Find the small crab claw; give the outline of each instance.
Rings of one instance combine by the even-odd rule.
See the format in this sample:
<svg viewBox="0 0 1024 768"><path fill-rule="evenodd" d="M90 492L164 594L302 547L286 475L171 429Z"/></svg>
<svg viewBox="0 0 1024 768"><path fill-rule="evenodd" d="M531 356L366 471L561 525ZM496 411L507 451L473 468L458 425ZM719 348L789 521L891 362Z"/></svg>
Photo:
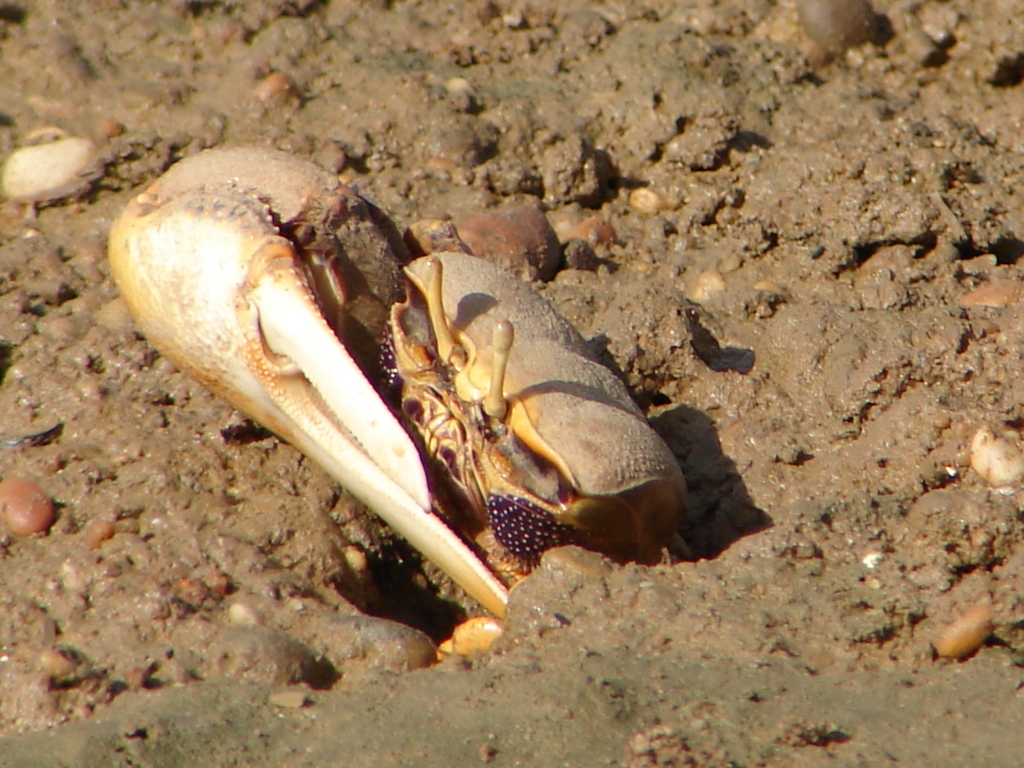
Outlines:
<svg viewBox="0 0 1024 768"><path fill-rule="evenodd" d="M181 194L165 194L158 183L131 202L111 231L110 262L126 302L149 341L167 357L248 416L265 425L313 459L484 606L500 617L503 613L508 592L469 547L431 511L431 498L420 456L413 442L326 322L308 288L292 243L278 233L261 203L234 190L198 190Z"/></svg>

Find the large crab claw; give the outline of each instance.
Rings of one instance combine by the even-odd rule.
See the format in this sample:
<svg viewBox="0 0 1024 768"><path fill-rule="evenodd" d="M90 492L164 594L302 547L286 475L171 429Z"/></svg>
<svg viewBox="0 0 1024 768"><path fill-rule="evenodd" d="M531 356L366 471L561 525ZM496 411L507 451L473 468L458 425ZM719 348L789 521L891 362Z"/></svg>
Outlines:
<svg viewBox="0 0 1024 768"><path fill-rule="evenodd" d="M369 381L349 348L382 331L399 276L397 263L370 253L386 287L334 286L340 305L323 311L313 293L317 280L330 280L336 270L318 271L317 259L360 259L359 254L343 253L333 234L348 205L366 204L343 188L334 176L285 154L269 150L241 149L206 153L181 162L133 200L112 227L109 250L113 272L129 308L150 342L164 355L238 409L280 435L318 463L489 610L501 616L508 596L505 588L467 545L431 511L431 499L418 449ZM369 250L388 250L386 241L369 242ZM341 317L328 324L323 312L336 311Z"/></svg>

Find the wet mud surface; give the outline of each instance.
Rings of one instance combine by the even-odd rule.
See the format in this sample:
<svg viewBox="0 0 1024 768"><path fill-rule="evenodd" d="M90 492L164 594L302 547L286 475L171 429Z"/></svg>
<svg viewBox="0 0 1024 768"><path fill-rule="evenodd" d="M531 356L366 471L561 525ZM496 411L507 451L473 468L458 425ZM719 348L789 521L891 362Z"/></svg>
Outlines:
<svg viewBox="0 0 1024 768"><path fill-rule="evenodd" d="M1023 25L1013 2L888 2L874 40L823 66L787 2L321 3L9 4L0 9L0 146L5 156L49 127L94 141L99 155L75 196L33 208L7 201L0 219L0 477L33 477L57 503L57 522L43 535L0 534L0 765L620 765L625 766L1018 765L1024 687L1024 494L1019 481L994 488L969 467L971 439L982 426L1013 443L1023 427L1021 278L1024 243ZM577 548L554 550L512 596L505 635L491 654L423 667L455 622L481 610L296 451L239 415L158 355L136 331L108 271L106 234L122 207L172 163L207 147L273 145L333 170L404 225L425 217L455 220L520 204L540 208L564 239L562 270L538 288L616 366L687 475L691 511L681 530L694 559L655 567L617 566ZM959 662L936 654L948 625L982 615L982 646ZM301 681L307 706L291 708L271 695Z"/></svg>

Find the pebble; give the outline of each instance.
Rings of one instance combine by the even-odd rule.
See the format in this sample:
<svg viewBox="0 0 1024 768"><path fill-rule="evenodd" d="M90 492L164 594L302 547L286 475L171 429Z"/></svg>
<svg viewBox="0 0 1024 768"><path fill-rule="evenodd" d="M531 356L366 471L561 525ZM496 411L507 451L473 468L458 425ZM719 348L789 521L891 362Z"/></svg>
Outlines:
<svg viewBox="0 0 1024 768"><path fill-rule="evenodd" d="M665 207L665 200L658 192L646 187L638 187L631 192L629 196L629 205L635 210L645 216L652 216L662 211Z"/></svg>
<svg viewBox="0 0 1024 768"><path fill-rule="evenodd" d="M51 679L54 684L68 683L73 680L78 666L58 650L50 648L41 652L37 658L37 664L40 670Z"/></svg>
<svg viewBox="0 0 1024 768"><path fill-rule="evenodd" d="M289 688L289 689L278 691L269 695L267 699L268 703L279 708L294 709L302 708L311 704L312 702L306 691L299 688Z"/></svg>
<svg viewBox="0 0 1024 768"><path fill-rule="evenodd" d="M92 550L100 547L102 543L110 539L115 535L116 529L114 521L102 518L93 518L83 529L82 534L87 547Z"/></svg>
<svg viewBox="0 0 1024 768"><path fill-rule="evenodd" d="M432 666L437 660L437 648L431 639L423 632L397 622L370 616L351 615L334 617L331 621L330 647L324 652L338 668L344 664L346 676L357 667L392 671L406 671Z"/></svg>
<svg viewBox="0 0 1024 768"><path fill-rule="evenodd" d="M96 150L92 142L85 138L64 136L48 143L22 147L11 153L0 172L0 188L4 198L16 202L44 202L71 196L85 190L91 182L83 175L95 166Z"/></svg>
<svg viewBox="0 0 1024 768"><path fill-rule="evenodd" d="M574 225L568 227L559 232L560 239L564 244L576 238L585 241L592 247L606 247L616 243L617 236L613 226L605 219L598 215L587 218Z"/></svg>
<svg viewBox="0 0 1024 768"><path fill-rule="evenodd" d="M977 651L992 632L991 607L986 604L968 610L944 628L934 643L935 650L940 657L955 659L963 659Z"/></svg>
<svg viewBox="0 0 1024 768"><path fill-rule="evenodd" d="M470 249L460 238L453 223L443 219L427 219L415 222L409 226L403 236L404 242L412 257L416 258L433 253L452 252L471 253Z"/></svg>
<svg viewBox="0 0 1024 768"><path fill-rule="evenodd" d="M458 111L467 113L475 111L479 106L475 90L471 83L467 79L460 77L453 77L444 84L448 95L453 105Z"/></svg>
<svg viewBox="0 0 1024 768"><path fill-rule="evenodd" d="M255 86L254 93L258 99L269 107L276 108L282 107L293 101L298 99L299 91L297 86L293 79L283 72L275 71L268 75Z"/></svg>
<svg viewBox="0 0 1024 768"><path fill-rule="evenodd" d="M312 649L284 632L266 627L236 627L230 629L222 636L214 649L214 665L220 676L237 680L285 685L307 682L316 688L330 683L336 676L330 665L320 660Z"/></svg>
<svg viewBox="0 0 1024 768"><path fill-rule="evenodd" d="M995 254L988 253L977 256L973 258L960 261L957 266L960 272L966 275L980 277L985 277L995 269L998 264L998 259Z"/></svg>
<svg viewBox="0 0 1024 768"><path fill-rule="evenodd" d="M9 477L0 483L0 515L6 524L9 531L15 535L26 536L46 531L53 523L55 518L53 501L38 484L25 478Z"/></svg>
<svg viewBox="0 0 1024 768"><path fill-rule="evenodd" d="M451 654L466 657L489 651L493 645L504 633L504 628L498 620L487 616L478 616L469 619L455 627L452 637L440 644L439 649L442 653Z"/></svg>
<svg viewBox="0 0 1024 768"><path fill-rule="evenodd" d="M67 656L54 648L47 648L36 657L36 664L42 673L55 683L67 683L74 679L78 666Z"/></svg>
<svg viewBox="0 0 1024 768"><path fill-rule="evenodd" d="M561 245L553 228L541 210L528 206L515 206L498 211L470 217L457 223L458 235L474 254L525 280L550 281L557 272L561 259Z"/></svg>
<svg viewBox="0 0 1024 768"><path fill-rule="evenodd" d="M264 622L260 613L252 607L243 602L233 602L228 609L228 618L231 624L236 626L251 627L262 625Z"/></svg>
<svg viewBox="0 0 1024 768"><path fill-rule="evenodd" d="M989 427L981 427L973 437L970 449L970 464L977 474L991 486L998 487L1017 485L1024 479L1024 455L1016 443L996 435Z"/></svg>
<svg viewBox="0 0 1024 768"><path fill-rule="evenodd" d="M106 139L116 138L124 132L124 126L114 118L110 117L103 117L97 123L96 130L99 135Z"/></svg>
<svg viewBox="0 0 1024 768"><path fill-rule="evenodd" d="M705 304L714 297L724 292L727 286L724 278L718 270L703 270L697 277L693 286L686 294L687 298L699 304Z"/></svg>
<svg viewBox="0 0 1024 768"><path fill-rule="evenodd" d="M868 0L797 0L797 13L801 26L808 37L823 48L828 54L837 54L866 42L872 38L875 32L875 14Z"/></svg>
<svg viewBox="0 0 1024 768"><path fill-rule="evenodd" d="M1014 280L1001 279L993 281L973 290L961 297L958 302L959 306L964 307L982 306L1000 308L1006 308L1016 304L1020 297L1021 291L1021 282Z"/></svg>

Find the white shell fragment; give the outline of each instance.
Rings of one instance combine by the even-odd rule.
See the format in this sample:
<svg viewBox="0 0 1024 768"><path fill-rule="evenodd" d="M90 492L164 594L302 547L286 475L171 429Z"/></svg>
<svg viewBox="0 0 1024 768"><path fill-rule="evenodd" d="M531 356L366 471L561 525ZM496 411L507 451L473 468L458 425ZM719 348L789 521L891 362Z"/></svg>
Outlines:
<svg viewBox="0 0 1024 768"><path fill-rule="evenodd" d="M976 433L971 443L970 456L971 467L989 484L995 487L1010 486L1020 484L1024 478L1024 454L1015 443L1003 437L998 437L989 427L982 427Z"/></svg>
<svg viewBox="0 0 1024 768"><path fill-rule="evenodd" d="M864 566L870 570L874 570L881 564L884 559L883 553L876 551L867 552L862 558L861 561Z"/></svg>
<svg viewBox="0 0 1024 768"><path fill-rule="evenodd" d="M87 175L94 165L96 158L96 148L90 139L78 137L62 137L48 143L23 147L15 150L7 159L0 174L0 186L4 198L16 202L45 202L70 196L84 190L89 182Z"/></svg>

